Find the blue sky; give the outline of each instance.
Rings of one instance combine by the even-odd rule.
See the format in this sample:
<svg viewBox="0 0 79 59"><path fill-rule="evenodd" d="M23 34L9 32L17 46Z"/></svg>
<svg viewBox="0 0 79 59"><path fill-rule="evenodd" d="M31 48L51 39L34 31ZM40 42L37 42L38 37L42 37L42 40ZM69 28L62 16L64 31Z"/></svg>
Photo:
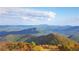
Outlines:
<svg viewBox="0 0 79 59"><path fill-rule="evenodd" d="M59 25L63 26L66 25L79 26L79 8L77 7L61 7L63 8L59 7L33 7L31 8L0 8L0 25L37 25L41 24L54 25Z"/></svg>

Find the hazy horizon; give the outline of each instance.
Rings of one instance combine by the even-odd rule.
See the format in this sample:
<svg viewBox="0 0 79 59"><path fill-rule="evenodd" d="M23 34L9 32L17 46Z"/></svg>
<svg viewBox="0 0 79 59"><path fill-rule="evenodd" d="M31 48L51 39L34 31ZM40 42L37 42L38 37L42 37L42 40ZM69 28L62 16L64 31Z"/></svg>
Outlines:
<svg viewBox="0 0 79 59"><path fill-rule="evenodd" d="M79 25L54 25L42 24L39 24L35 25L0 25L1 26L44 26L42 25L51 26L79 26Z"/></svg>

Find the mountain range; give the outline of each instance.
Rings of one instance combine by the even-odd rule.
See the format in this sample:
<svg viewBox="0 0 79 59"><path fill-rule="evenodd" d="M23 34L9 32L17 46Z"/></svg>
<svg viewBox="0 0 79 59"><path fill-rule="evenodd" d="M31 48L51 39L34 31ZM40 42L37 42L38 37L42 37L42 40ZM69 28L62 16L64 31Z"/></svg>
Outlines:
<svg viewBox="0 0 79 59"><path fill-rule="evenodd" d="M0 42L1 40L4 41L6 40L1 39L7 36L12 35L13 37L13 35L18 37L18 35L21 36L23 35L27 35L31 36L31 35L39 37L37 36L41 36L46 35L53 33L57 33L67 37L78 42L79 42L79 26L67 26L69 25L65 26L59 26L47 25L43 24L45 25L24 25L12 26L13 25L8 26L10 25L0 26Z"/></svg>
<svg viewBox="0 0 79 59"><path fill-rule="evenodd" d="M0 30L1 28L0 33L0 42L26 42L32 44L33 43L37 45L54 45L58 46L60 50L79 50L79 26L59 26L45 25L29 25L25 26L12 26L14 27L10 26L0 26ZM2 30L3 29L5 30Z"/></svg>

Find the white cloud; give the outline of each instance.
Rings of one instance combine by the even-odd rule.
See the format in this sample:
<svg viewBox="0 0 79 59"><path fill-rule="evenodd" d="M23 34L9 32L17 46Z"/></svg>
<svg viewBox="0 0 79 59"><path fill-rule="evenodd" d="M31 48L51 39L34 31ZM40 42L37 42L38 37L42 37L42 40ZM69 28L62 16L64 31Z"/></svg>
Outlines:
<svg viewBox="0 0 79 59"><path fill-rule="evenodd" d="M7 13L7 9L3 8L0 8L0 15L6 13Z"/></svg>
<svg viewBox="0 0 79 59"><path fill-rule="evenodd" d="M31 24L31 23L35 23L36 24L36 23L39 23L42 24L44 22L45 23L46 22L52 21L55 18L56 15L57 14L51 11L40 11L40 10L36 10L31 8L0 8L0 15L3 15L7 19L11 20L11 18L14 18L14 17L18 19L19 18L19 20L21 20L22 22L21 22L21 25L22 23L26 23L26 24L28 23ZM15 22L18 21L18 20L15 20ZM3 19L0 17L0 18ZM37 22L35 23L35 22Z"/></svg>
<svg viewBox="0 0 79 59"><path fill-rule="evenodd" d="M43 11L33 10L29 10L31 11L26 12L28 11L25 12L26 14L27 15L22 17L22 18L27 20L28 19L34 21L32 20L36 21L34 20L43 21L50 21L54 19L56 15L56 13L47 11Z"/></svg>

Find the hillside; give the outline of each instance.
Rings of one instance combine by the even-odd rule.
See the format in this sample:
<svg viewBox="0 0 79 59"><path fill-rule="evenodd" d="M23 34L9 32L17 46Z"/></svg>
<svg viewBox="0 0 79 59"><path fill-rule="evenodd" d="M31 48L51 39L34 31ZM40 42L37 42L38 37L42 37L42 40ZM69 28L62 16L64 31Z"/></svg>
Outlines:
<svg viewBox="0 0 79 59"><path fill-rule="evenodd" d="M43 36L32 38L25 41L30 43L33 42L34 42L38 45L42 45L46 44L51 45L58 45L56 46L60 45L62 48L62 50L79 50L79 44L77 42L66 37L55 33L51 34Z"/></svg>
<svg viewBox="0 0 79 59"><path fill-rule="evenodd" d="M79 43L75 42L75 41L70 39L66 37L56 33L52 33L52 34L45 35L36 37L37 36L27 35L9 35L4 37L6 41L2 42L0 42L0 50L4 50L5 52L5 50L12 51L31 51L29 50L34 51L79 51Z"/></svg>

